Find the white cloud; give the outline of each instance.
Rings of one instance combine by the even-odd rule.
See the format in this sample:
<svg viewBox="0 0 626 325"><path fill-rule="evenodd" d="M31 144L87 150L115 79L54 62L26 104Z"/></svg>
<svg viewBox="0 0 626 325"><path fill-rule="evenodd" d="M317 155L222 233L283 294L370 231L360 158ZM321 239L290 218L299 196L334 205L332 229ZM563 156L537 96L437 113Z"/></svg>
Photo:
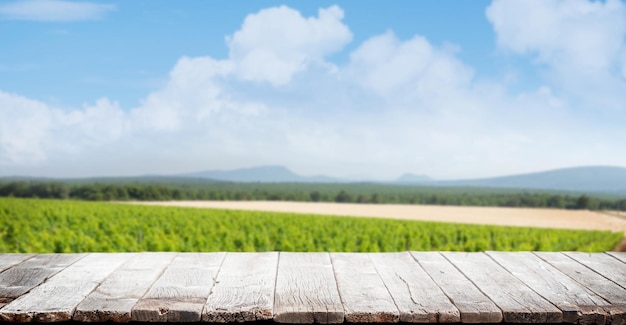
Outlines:
<svg viewBox="0 0 626 325"><path fill-rule="evenodd" d="M13 164L36 163L45 160L46 156L44 149L43 142L51 126L51 111L44 103L32 100L11 93L0 92L0 162L4 164Z"/></svg>
<svg viewBox="0 0 626 325"><path fill-rule="evenodd" d="M391 31L381 35L370 38L351 54L351 63L350 72L355 80L359 80L363 85L381 94L396 96L403 93L416 94L431 96L436 94L447 93L452 89L466 86L472 78L472 70L442 48L437 48L430 44L427 39L421 36L417 36L407 41L400 41Z"/></svg>
<svg viewBox="0 0 626 325"><path fill-rule="evenodd" d="M107 13L116 9L116 6L111 4L101 4L89 2L68 1L60 0L20 0L0 5L0 17L7 19L22 20L59 22L64 21L76 21L100 19Z"/></svg>
<svg viewBox="0 0 626 325"><path fill-rule="evenodd" d="M107 98L99 98L94 105L85 105L82 110L62 111L57 111L57 117L63 129L68 128L76 128L83 137L79 139L68 139L68 142L81 143L86 146L98 145L121 139L129 130L129 122L126 112L122 110L117 102L113 102Z"/></svg>
<svg viewBox="0 0 626 325"><path fill-rule="evenodd" d="M240 29L229 38L230 56L222 60L209 57L183 57L173 66L166 85L147 95L137 107L123 109L107 97L73 110L61 110L44 103L0 92L0 151L3 174L28 173L44 170L51 176L70 176L169 173L215 168L233 168L265 164L283 164L301 173L343 176L368 174L378 178L392 178L405 172L426 173L436 177L485 176L585 164L623 164L626 158L620 138L626 138L626 129L612 124L625 116L618 111L590 120L572 107L572 99L548 81L533 91L522 93L512 91L499 81L477 81L473 70L447 45L436 45L420 34L403 41L390 31L367 39L352 52L347 63L338 66L328 62L327 56L341 50L351 39L351 32L341 21L343 13L337 6L319 10L318 17L303 18L298 11L285 7L266 9L247 17ZM513 51L539 51L540 43L523 40L509 46ZM260 62L261 70L250 63L259 58L256 53L266 53L269 59ZM72 163L78 168L68 168L68 158Z"/></svg>
<svg viewBox="0 0 626 325"><path fill-rule="evenodd" d="M282 5L281 7L266 9L245 18L242 28L226 39L230 52L230 59L235 63L238 74L246 80L261 81L267 81L276 85L280 85L288 83L295 73L305 70L309 64L322 62L324 57L339 50L353 38L349 29L341 21L343 17L343 10L336 6L319 10L318 17L304 17L297 11Z"/></svg>
<svg viewBox="0 0 626 325"><path fill-rule="evenodd" d="M496 0L487 10L487 16L493 25L496 32L499 46L520 53L536 54L539 61L551 64L562 64L575 65L583 71L608 70L617 58L624 46L624 37L626 33L626 7L619 0L609 0L605 2L578 0L563 1L559 0L538 0L506 1Z"/></svg>
<svg viewBox="0 0 626 325"><path fill-rule="evenodd" d="M109 143L118 139L126 134L128 127L128 121L124 112L117 104L105 98L100 99L93 105L85 105L84 109L68 110L56 109L42 102L25 98L21 96L0 91L0 165L24 164L29 165L41 163L48 159L49 155L57 152L66 153L78 153L86 148Z"/></svg>
<svg viewBox="0 0 626 325"><path fill-rule="evenodd" d="M586 100L587 104L614 109L624 109L622 104L626 99L626 78L622 72L626 67L622 56L626 51L626 5L619 0L597 1L575 0L566 1L558 0L513 0L509 1L495 0L488 8L486 13L496 33L498 45L501 49L515 53L529 55L534 58L535 62L546 67L550 76L561 87L572 94L576 94Z"/></svg>

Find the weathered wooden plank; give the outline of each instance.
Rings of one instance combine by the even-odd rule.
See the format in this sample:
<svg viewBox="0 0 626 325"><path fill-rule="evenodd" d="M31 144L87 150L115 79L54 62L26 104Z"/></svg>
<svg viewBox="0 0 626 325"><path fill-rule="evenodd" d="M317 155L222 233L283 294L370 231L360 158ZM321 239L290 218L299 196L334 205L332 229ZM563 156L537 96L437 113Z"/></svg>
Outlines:
<svg viewBox="0 0 626 325"><path fill-rule="evenodd" d="M280 323L305 324L316 323L329 324L344 323L344 311L337 288L329 253L299 253L281 252L279 258L275 295L274 312L274 321Z"/></svg>
<svg viewBox="0 0 626 325"><path fill-rule="evenodd" d="M506 322L556 321L531 296L539 296L561 308L565 323L626 325L625 263L620 260L621 254L553 253L511 253L489 252L485 254L447 253L388 253L380 254L274 253L211 253L69 254L14 257L5 270L0 272L0 297L15 299L0 310L0 322L40 321L44 322L69 320L71 316L77 321L186 321L234 322L268 320L274 314L276 322L299 323L383 322L390 321L415 322L459 322L474 322L499 322L504 317L492 300L503 308ZM521 311L514 309L516 303L527 308ZM374 316L386 312L391 318ZM342 304L343 297L346 304L346 313ZM0 254L0 266L5 257Z"/></svg>
<svg viewBox="0 0 626 325"><path fill-rule="evenodd" d="M435 252L411 252L412 255L439 287L459 310L462 323L498 323L502 321L502 311L455 267L439 253Z"/></svg>
<svg viewBox="0 0 626 325"><path fill-rule="evenodd" d="M274 293L279 256L277 252L269 252L265 253L228 253L225 258L218 274L216 284L213 288L205 305L202 317L202 321L222 323L267 320L272 319L273 315Z"/></svg>
<svg viewBox="0 0 626 325"><path fill-rule="evenodd" d="M215 280L217 273L226 253L179 253L160 277L132 309L131 314L132 321L155 322L197 322L201 320L201 314Z"/></svg>
<svg viewBox="0 0 626 325"><path fill-rule="evenodd" d="M626 324L626 290L614 282L585 266L561 253L553 252L538 252L533 253L550 264L560 271L595 293L613 305L609 312L609 321L613 324Z"/></svg>
<svg viewBox="0 0 626 325"><path fill-rule="evenodd" d="M42 255L36 255L29 259L11 268L0 274L0 307L4 306L29 291L69 265L84 257L84 254L44 254Z"/></svg>
<svg viewBox="0 0 626 325"><path fill-rule="evenodd" d="M626 289L626 264L614 258L607 254L595 253L571 252L566 252L565 254L580 263L592 269L596 272L611 280Z"/></svg>
<svg viewBox="0 0 626 325"><path fill-rule="evenodd" d="M2 272L7 269L12 267L24 261L33 256L32 254L0 254L0 272Z"/></svg>
<svg viewBox="0 0 626 325"><path fill-rule="evenodd" d="M450 301L449 299L407 251L400 253L371 253L370 257L384 283L392 297L400 313L400 322L423 323L460 323L460 312Z"/></svg>
<svg viewBox="0 0 626 325"><path fill-rule="evenodd" d="M0 277L2 272L16 265L17 265L30 258L34 256L30 254L0 254ZM5 283L5 288L2 287L2 283L0 280L0 309L15 298L15 295L8 292L10 290Z"/></svg>
<svg viewBox="0 0 626 325"><path fill-rule="evenodd" d="M28 293L19 297L0 310L0 319L9 322L23 322L27 321L48 322L54 322L70 320L76 306L105 278L115 269L128 260L131 256L127 254L92 253L70 265L42 284L34 288Z"/></svg>
<svg viewBox="0 0 626 325"><path fill-rule="evenodd" d="M118 268L78 305L72 320L86 322L103 322L107 321L122 322L131 322L131 309L147 291L176 255L175 253L137 253L127 262Z"/></svg>
<svg viewBox="0 0 626 325"><path fill-rule="evenodd" d="M380 277L374 264L368 254L350 253L332 253L331 258L337 283L339 293L343 304L346 322L357 323L390 323L399 321L399 311L384 283Z"/></svg>
<svg viewBox="0 0 626 325"><path fill-rule="evenodd" d="M608 314L605 308L610 310L611 305L606 301L556 269L530 252L486 252L490 257L529 287L563 311L563 321L569 323L594 324L606 324Z"/></svg>
<svg viewBox="0 0 626 325"><path fill-rule="evenodd" d="M621 261L625 263L626 263L626 252L608 252L606 253Z"/></svg>
<svg viewBox="0 0 626 325"><path fill-rule="evenodd" d="M536 293L504 269L484 253L457 253L447 252L442 254L449 260L502 310L504 322L513 323L559 323L563 321L563 316L561 311Z"/></svg>

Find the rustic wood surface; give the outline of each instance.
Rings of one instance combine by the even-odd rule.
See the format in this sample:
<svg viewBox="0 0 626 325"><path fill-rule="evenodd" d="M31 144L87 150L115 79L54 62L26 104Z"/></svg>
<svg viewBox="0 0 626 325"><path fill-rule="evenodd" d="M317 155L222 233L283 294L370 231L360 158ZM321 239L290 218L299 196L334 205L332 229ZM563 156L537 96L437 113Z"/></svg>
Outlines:
<svg viewBox="0 0 626 325"><path fill-rule="evenodd" d="M374 264L368 254L360 253L333 253L331 256L338 288L344 310L346 322L355 323L387 323L399 321L399 312L387 288L378 273Z"/></svg>
<svg viewBox="0 0 626 325"><path fill-rule="evenodd" d="M84 257L84 255L70 254L66 255L62 254L57 255L53 254L38 255L24 261L18 265L0 273L0 307L3 306L26 293L69 265Z"/></svg>
<svg viewBox="0 0 626 325"><path fill-rule="evenodd" d="M207 300L202 317L203 321L223 323L263 320L269 320L273 318L274 288L278 264L278 252L269 252L267 253L229 253L225 258L218 275L216 283Z"/></svg>
<svg viewBox="0 0 626 325"><path fill-rule="evenodd" d="M28 254L0 254L0 272L1 272L5 270L26 260L27 259L32 257L34 255Z"/></svg>
<svg viewBox="0 0 626 325"><path fill-rule="evenodd" d="M413 323L460 323L460 312L437 285L407 251L401 253L377 254L369 254L377 271L390 293L400 313L399 321Z"/></svg>
<svg viewBox="0 0 626 325"><path fill-rule="evenodd" d="M80 322L195 322L228 323L242 322L311 323L501 323L558 323L612 325L626 325L626 253L606 253L551 252L547 253L514 252L458 253L442 252L360 253L302 253L269 252L265 253L98 253L76 254L0 254L0 323L73 321Z"/></svg>
<svg viewBox="0 0 626 325"><path fill-rule="evenodd" d="M503 319L501 310L452 264L439 253L435 252L412 252L413 256L435 282L450 299L461 313L461 323L499 323Z"/></svg>
<svg viewBox="0 0 626 325"><path fill-rule="evenodd" d="M135 255L127 262L115 271L107 278L84 300L78 305L72 320L88 322L103 322L107 321L122 322L131 322L131 311L133 307L152 285L170 263L175 256L175 253L146 253Z"/></svg>
<svg viewBox="0 0 626 325"><path fill-rule="evenodd" d="M504 269L485 254L459 253L452 253L448 252L443 254L449 260L502 310L504 321L512 323L560 323L563 319L561 311L529 288L522 282Z"/></svg>
<svg viewBox="0 0 626 325"><path fill-rule="evenodd" d="M0 319L7 321L25 321L54 322L71 320L76 306L102 281L115 269L131 257L129 254L111 254L95 253L86 256L59 272L47 281L32 289L29 293L19 297L0 310Z"/></svg>
<svg viewBox="0 0 626 325"><path fill-rule="evenodd" d="M610 252L606 253L621 261L625 263L626 263L626 252Z"/></svg>
<svg viewBox="0 0 626 325"><path fill-rule="evenodd" d="M316 323L327 324L342 323L344 319L344 310L339 295L329 254L325 253L280 253L275 292L274 321L281 323L305 324Z"/></svg>
<svg viewBox="0 0 626 325"><path fill-rule="evenodd" d="M511 253L493 252L487 252L495 261L533 290L563 311L563 321L568 323L597 324L605 324L608 315L603 307L610 307L609 303L588 289L582 286L569 277L530 252Z"/></svg>
<svg viewBox="0 0 626 325"><path fill-rule="evenodd" d="M614 282L601 275L598 271L592 269L584 265L561 253L551 252L534 253L560 271L595 293L610 303L612 306L603 308L609 312L609 322L616 324L626 324L626 290Z"/></svg>
<svg viewBox="0 0 626 325"><path fill-rule="evenodd" d="M620 261L606 254L594 254L578 252L567 252L565 254L580 263L592 269L626 289L626 263Z"/></svg>
<svg viewBox="0 0 626 325"><path fill-rule="evenodd" d="M226 253L179 253L173 260L168 267L150 289L138 302L131 311L131 317L133 321L150 322L195 322L200 321L202 311L213 285L220 266Z"/></svg>

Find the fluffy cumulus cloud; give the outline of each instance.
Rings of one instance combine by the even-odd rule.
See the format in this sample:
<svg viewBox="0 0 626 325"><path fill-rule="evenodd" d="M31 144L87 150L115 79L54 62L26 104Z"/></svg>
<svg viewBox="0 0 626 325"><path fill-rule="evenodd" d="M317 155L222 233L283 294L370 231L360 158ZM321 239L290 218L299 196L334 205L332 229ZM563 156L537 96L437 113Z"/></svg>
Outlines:
<svg viewBox="0 0 626 325"><path fill-rule="evenodd" d="M122 108L107 97L75 109L59 108L14 94L0 92L0 165L3 174L38 173L61 176L168 173L214 168L232 168L264 164L284 164L303 174L323 173L340 176L393 178L407 171L446 177L483 176L583 164L623 164L626 159L623 143L614 139L626 139L624 126L612 125L625 116L622 110L604 111L605 116L590 123L585 114L573 114L572 98L558 78L548 78L538 89L515 94L499 80L476 80L474 69L462 61L450 46L435 44L422 34L402 40L391 31L382 31L357 45L343 65L331 62L328 56L345 50L353 35L343 20L343 11L336 6L320 9L316 16L308 17L285 6L262 10L245 18L240 28L225 39L230 53L227 58L183 57L173 66L166 85L146 95L137 107ZM624 77L623 6L620 2L542 1L527 6L526 2L496 1L486 10L501 48L519 55L527 55L558 73L569 68L580 76L594 74L620 87ZM67 168L68 161L81 168ZM538 24L526 23L532 17ZM611 98L622 96L611 91Z"/></svg>
<svg viewBox="0 0 626 325"><path fill-rule="evenodd" d="M280 85L288 83L294 74L305 69L311 64L323 64L325 56L339 50L352 39L352 35L347 26L342 23L343 11L337 6L319 10L318 17L304 18L297 10L282 6L275 8L265 9L256 14L249 15L245 20L240 30L227 39L231 59L239 76L247 80L260 81L268 81L275 85Z"/></svg>

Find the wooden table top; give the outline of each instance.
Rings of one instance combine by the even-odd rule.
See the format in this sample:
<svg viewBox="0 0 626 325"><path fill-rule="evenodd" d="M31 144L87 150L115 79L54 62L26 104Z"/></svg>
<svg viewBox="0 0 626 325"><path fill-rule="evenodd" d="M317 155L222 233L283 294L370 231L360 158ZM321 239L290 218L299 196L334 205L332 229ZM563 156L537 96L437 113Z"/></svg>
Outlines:
<svg viewBox="0 0 626 325"><path fill-rule="evenodd" d="M278 323L460 323L543 323L626 324L626 253L530 252L496 252L474 253L439 252L363 253L225 253L97 253L75 254L0 254L0 322L52 322L67 321L90 322L239 322L272 321Z"/></svg>

